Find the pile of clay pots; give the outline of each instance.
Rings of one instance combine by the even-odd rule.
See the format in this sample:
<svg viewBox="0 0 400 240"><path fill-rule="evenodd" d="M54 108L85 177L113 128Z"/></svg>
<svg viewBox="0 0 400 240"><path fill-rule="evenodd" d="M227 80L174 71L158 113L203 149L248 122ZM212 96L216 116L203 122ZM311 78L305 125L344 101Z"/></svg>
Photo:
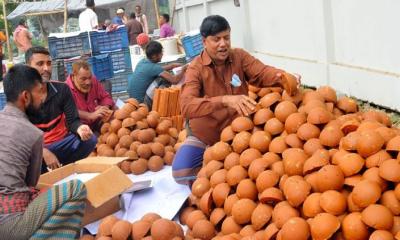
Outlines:
<svg viewBox="0 0 400 240"><path fill-rule="evenodd" d="M221 132L220 141L206 149L202 168L192 186L192 193L188 207L181 211L180 222L187 225L189 229L186 234L186 239L277 239L281 240L330 239L400 239L400 154L400 130L391 126L391 120L383 111L360 111L356 101L346 96L338 98L334 89L326 86L314 90L302 89L294 96L290 96L279 88L259 88L250 86L249 96L258 102L256 112L249 117L238 117Z"/></svg>
<svg viewBox="0 0 400 240"><path fill-rule="evenodd" d="M125 240L129 239L136 240L151 240L184 239L184 234L183 230L181 226L175 222L162 218L156 213L148 213L141 218L141 220L131 223L125 220L121 220L112 215L105 218L101 221L96 237L89 235L83 235L79 240L91 240L95 239L100 240Z"/></svg>
<svg viewBox="0 0 400 240"><path fill-rule="evenodd" d="M157 112L153 111L150 112L145 104L140 104L134 99L128 99L125 105L120 109L116 110L111 120L103 124L101 128L101 134L98 139L97 149L94 155L112 157L128 157L130 160L122 162L120 167L125 173L142 174L148 170L153 171L158 171L162 169L164 164L171 165L175 154L174 147L177 141L178 135L177 129L172 127L172 121L167 118L161 118Z"/></svg>

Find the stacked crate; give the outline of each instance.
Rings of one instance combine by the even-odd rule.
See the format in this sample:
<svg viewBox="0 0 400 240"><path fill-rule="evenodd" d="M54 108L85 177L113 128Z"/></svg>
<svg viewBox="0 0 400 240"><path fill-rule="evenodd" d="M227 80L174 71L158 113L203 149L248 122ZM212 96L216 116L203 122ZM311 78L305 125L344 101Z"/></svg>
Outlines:
<svg viewBox="0 0 400 240"><path fill-rule="evenodd" d="M186 59L188 62L192 60L201 53L204 48L203 44L202 37L199 31L192 31L180 38L180 40L185 51Z"/></svg>
<svg viewBox="0 0 400 240"><path fill-rule="evenodd" d="M76 33L60 34L54 34L50 35L48 39L49 51L53 62L52 67L52 80L65 81L67 77L65 73L65 69L64 60L66 59L73 58L78 56L91 55L91 50L90 45L89 36L87 32L74 32Z"/></svg>
<svg viewBox="0 0 400 240"><path fill-rule="evenodd" d="M103 86L112 86L108 89L111 94L127 92L128 78L132 71L127 30L125 26L120 26L114 31L95 31L75 33L57 34L49 37L49 48L51 56L53 60L53 79L63 81L66 79L65 73L70 74L72 71L72 64L76 61L82 59L86 60L91 66L94 74L98 80L102 82Z"/></svg>
<svg viewBox="0 0 400 240"><path fill-rule="evenodd" d="M111 59L114 76L109 79L111 82L113 95L117 94L122 95L127 93L128 81L129 76L132 74L132 67L129 48L129 42L128 37L127 30L125 26L121 26L114 31L109 32L105 31L94 31L90 32L90 39L93 55L105 54L110 55Z"/></svg>
<svg viewBox="0 0 400 240"><path fill-rule="evenodd" d="M180 113L179 96L180 92L180 88L172 87L170 88L162 88L164 89L159 88L155 89L153 100L152 110L157 111L162 118L167 118L172 120L174 127L180 131L183 127L183 119Z"/></svg>

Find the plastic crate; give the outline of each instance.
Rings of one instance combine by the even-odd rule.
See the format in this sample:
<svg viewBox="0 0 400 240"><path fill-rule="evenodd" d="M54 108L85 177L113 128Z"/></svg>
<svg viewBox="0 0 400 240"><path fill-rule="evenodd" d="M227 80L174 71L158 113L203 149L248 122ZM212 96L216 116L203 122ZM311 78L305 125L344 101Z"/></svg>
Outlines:
<svg viewBox="0 0 400 240"><path fill-rule="evenodd" d="M90 65L93 73L99 81L111 78L114 76L112 60L111 61L111 56L108 54L101 54L99 55L88 58L77 58L67 59L64 61L66 70L67 70L68 75L72 73L72 64L77 61L81 59L83 59L87 61Z"/></svg>
<svg viewBox="0 0 400 240"><path fill-rule="evenodd" d="M181 38L181 41L186 54L187 59L191 59L199 55L203 49L204 48L202 40L202 37L200 33L196 33L198 34L193 34L187 35Z"/></svg>
<svg viewBox="0 0 400 240"><path fill-rule="evenodd" d="M4 106L5 108L6 102L6 97L4 92L2 90L0 93L0 110L3 110Z"/></svg>
<svg viewBox="0 0 400 240"><path fill-rule="evenodd" d="M125 49L109 52L103 52L108 54L111 56L114 73L122 72L127 71L132 71L132 65L131 61L130 52L128 48L125 48Z"/></svg>
<svg viewBox="0 0 400 240"><path fill-rule="evenodd" d="M65 71L64 60L56 60L52 62L52 73L51 80L55 80L64 82L66 80Z"/></svg>
<svg viewBox="0 0 400 240"><path fill-rule="evenodd" d="M127 92L128 86L128 78L133 74L130 72L123 72L119 73L116 73L112 79L111 78L112 88L112 93L120 93Z"/></svg>
<svg viewBox="0 0 400 240"><path fill-rule="evenodd" d="M88 33L87 32L83 32L73 36L67 35L64 36L60 34L56 36L51 36L48 38L48 42L50 54L53 59L62 59L85 55L86 54L90 54L91 52Z"/></svg>
<svg viewBox="0 0 400 240"><path fill-rule="evenodd" d="M129 44L127 30L125 26L121 27L120 26L117 30L109 32L105 31L91 31L90 34L90 41L92 49L92 52L96 54L104 52L113 51L121 49L128 48Z"/></svg>

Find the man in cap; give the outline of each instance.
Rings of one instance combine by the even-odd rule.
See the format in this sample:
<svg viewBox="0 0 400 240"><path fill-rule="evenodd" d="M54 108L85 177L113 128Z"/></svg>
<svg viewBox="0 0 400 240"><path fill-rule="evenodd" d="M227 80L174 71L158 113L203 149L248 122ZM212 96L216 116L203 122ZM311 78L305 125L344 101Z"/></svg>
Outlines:
<svg viewBox="0 0 400 240"><path fill-rule="evenodd" d="M123 17L125 14L124 10L122 8L118 8L116 12L116 16L112 19L112 23L118 25L124 25L123 18Z"/></svg>

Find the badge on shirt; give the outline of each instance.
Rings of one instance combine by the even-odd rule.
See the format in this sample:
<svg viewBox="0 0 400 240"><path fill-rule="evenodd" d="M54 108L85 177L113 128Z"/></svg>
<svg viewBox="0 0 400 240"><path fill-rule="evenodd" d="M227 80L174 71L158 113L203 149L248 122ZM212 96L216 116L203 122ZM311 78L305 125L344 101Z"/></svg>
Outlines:
<svg viewBox="0 0 400 240"><path fill-rule="evenodd" d="M234 87L240 87L242 83L238 75L237 74L233 74L231 81L231 85Z"/></svg>

